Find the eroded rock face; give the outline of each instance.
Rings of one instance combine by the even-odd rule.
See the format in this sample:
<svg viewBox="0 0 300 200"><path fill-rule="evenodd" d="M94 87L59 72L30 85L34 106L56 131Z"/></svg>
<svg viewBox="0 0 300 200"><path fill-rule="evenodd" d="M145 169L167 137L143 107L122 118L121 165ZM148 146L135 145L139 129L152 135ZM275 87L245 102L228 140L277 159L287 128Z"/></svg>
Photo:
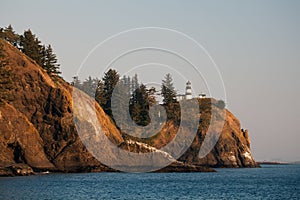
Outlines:
<svg viewBox="0 0 300 200"><path fill-rule="evenodd" d="M14 75L13 80L15 87L13 93L14 97L14 101L9 104L1 105L0 110L0 166L7 167L17 163L23 163L27 164L34 169L40 171L44 170L73 172L82 171L107 171L111 170L94 158L85 148L77 134L73 119L72 108L72 99L71 95L72 87L67 83L60 79L55 82L48 76L46 72L42 69L33 61L11 45L1 41L5 43L4 49L9 59L9 64ZM110 133L109 137L117 144L123 142L121 135L110 121L106 119L107 123L107 129ZM109 118L106 116L100 116L103 118Z"/></svg>
<svg viewBox="0 0 300 200"><path fill-rule="evenodd" d="M1 162L0 160L2 166L7 166L12 165L16 163L26 163L34 168L42 169L54 170L55 168L53 164L49 161L44 151L44 144L38 132L31 122L21 113L16 110L13 106L7 104L0 107L1 118L0 123L0 142L1 149L0 154Z"/></svg>
<svg viewBox="0 0 300 200"><path fill-rule="evenodd" d="M250 140L248 136L248 131L241 129L240 123L238 119L230 112L226 109L226 115L224 124L222 132L218 141L210 153L203 158L199 158L198 153L206 133L204 131L198 130L198 133L196 137L188 151L180 158L180 160L197 165L207 165L213 167L231 167L235 168L240 167L258 167L259 165L257 164L252 156L250 148Z"/></svg>
<svg viewBox="0 0 300 200"><path fill-rule="evenodd" d="M92 156L82 143L78 134L73 120L72 95L72 86L60 79L55 82L33 61L12 46L4 42L4 48L9 58L9 64L14 75L14 82L15 88L13 92L14 97L14 101L9 104L0 105L0 168L4 172L15 174L10 167L19 163L24 164L37 171L47 170L52 171L77 172L81 171L115 171L102 164ZM217 144L214 148L205 158L199 159L198 152L206 132L199 129L197 135L188 151L179 159L183 164L171 166L169 169L183 171L184 166L188 166L193 171L201 170L195 166L232 167L255 167L257 165L251 155L248 132L241 130L240 124L237 118L228 111L226 113L226 121L220 138ZM121 134L109 118L103 111L99 105L96 105L97 117L100 119L102 128L105 129L105 133L114 144L130 151L133 148L135 152L139 146L132 146L132 143L124 140ZM175 135L178 128L170 122L163 130L160 137L156 137L152 140L145 143L159 149ZM83 124L89 124L84 118L76 118Z"/></svg>

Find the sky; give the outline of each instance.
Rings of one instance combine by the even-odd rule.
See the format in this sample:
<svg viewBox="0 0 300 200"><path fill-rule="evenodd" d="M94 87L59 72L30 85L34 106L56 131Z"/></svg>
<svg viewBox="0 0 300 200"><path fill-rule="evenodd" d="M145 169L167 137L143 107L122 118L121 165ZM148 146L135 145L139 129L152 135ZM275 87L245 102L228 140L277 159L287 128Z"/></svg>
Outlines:
<svg viewBox="0 0 300 200"><path fill-rule="evenodd" d="M300 81L299 77L300 71L300 1L295 0L279 1L274 0L256 1L213 1L177 1L173 0L159 1L145 1L141 0L123 1L37 1L31 0L25 1L1 0L0 24L1 28L11 24L17 32L21 33L29 28L36 34L43 43L52 45L61 65L62 75L67 81L71 81L73 76L77 74L80 67L84 60L94 47L111 36L130 29L145 27L158 27L175 30L189 36L199 43L209 54L217 66L224 84L225 92L216 98L225 99L228 109L239 118L244 129L248 129L251 140L251 148L255 159L259 161L267 160L278 161L293 161L300 160L300 130L298 126L300 121ZM130 61L125 59L117 63L122 71L121 64L128 65L133 61L140 65L146 60L148 64L153 57L158 58L173 66L175 84L179 92L183 92L186 80L193 76L192 67L183 62L181 67L176 67L180 61L176 62L177 57L160 56L156 57L157 50L150 53L143 51L128 55L133 57ZM182 48L187 50L182 53L197 59L196 52L200 52L202 59L207 61L206 66L214 67L212 63L207 64L209 59L205 53L194 46L185 46L187 42L178 35L174 39L171 33L166 34L164 39L157 35L146 32L152 40L159 39L163 42L173 39L174 43L169 42L170 48ZM153 67L141 68L139 76L146 81L155 83L163 78L166 70L158 73L159 65ZM119 42L110 43L106 48L108 53L116 53L128 44L134 44L140 38L139 34L131 35ZM220 81L204 75L203 79L190 78L196 93L201 91L208 92L204 78L216 82ZM81 72L99 73L106 69L102 66L96 72L82 68ZM185 74L185 78L180 78L180 74ZM95 56L102 55L100 50ZM198 64L198 71L203 70ZM210 95L215 96L213 90ZM180 72L177 77L176 70ZM138 57L136 62L134 55Z"/></svg>

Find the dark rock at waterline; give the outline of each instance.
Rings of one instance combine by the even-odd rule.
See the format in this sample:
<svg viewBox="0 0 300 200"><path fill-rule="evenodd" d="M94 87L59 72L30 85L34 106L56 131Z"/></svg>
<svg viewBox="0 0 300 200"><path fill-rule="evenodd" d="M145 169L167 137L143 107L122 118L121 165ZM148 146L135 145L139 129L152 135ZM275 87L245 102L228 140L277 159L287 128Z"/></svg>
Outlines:
<svg viewBox="0 0 300 200"><path fill-rule="evenodd" d="M29 166L25 164L19 163L20 164L15 164L10 166L4 167L0 167L0 176L24 176L33 175L34 173L33 169Z"/></svg>

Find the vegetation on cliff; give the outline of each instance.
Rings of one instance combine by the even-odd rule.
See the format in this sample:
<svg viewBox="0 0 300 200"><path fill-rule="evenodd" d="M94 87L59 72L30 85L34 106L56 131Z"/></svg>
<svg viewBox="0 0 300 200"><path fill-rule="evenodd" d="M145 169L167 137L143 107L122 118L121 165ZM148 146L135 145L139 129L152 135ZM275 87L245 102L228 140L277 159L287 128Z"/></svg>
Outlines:
<svg viewBox="0 0 300 200"><path fill-rule="evenodd" d="M89 127L90 122L83 118L73 118L72 92L75 88L58 77L59 69L53 51L49 51L52 58L48 62L48 66L55 66L54 71L44 67L48 57L37 51L43 49L35 36L31 37L31 41L35 41L33 47L25 47L29 49L36 49L31 52L24 49L25 33L22 37L14 33L12 27L0 30L1 35L0 44L1 49L0 53L1 69L0 93L1 97L0 112L0 173L14 173L11 171L21 164L31 167L35 171L61 171L65 172L94 171L115 171L95 159L85 147L77 133L74 120ZM138 77L120 77L112 68L104 76L102 80L90 78L82 82L75 78L72 84L91 96L94 95L97 102L94 106L97 112L97 116L101 121L101 125L106 135L115 145L133 152L139 152L142 146L148 146L155 149L160 149L175 137L180 124L185 124L182 131L189 132L189 120L180 121L180 107L174 96L174 91L166 91L163 105L167 114L167 121L157 134L148 138L137 138L123 132L115 124L114 117L111 112L111 97L114 86L118 83L124 87L121 91L130 95L129 105L131 118L142 127L150 123L149 108L156 103L155 98L156 91L152 88L146 88L143 84L138 82ZM171 167L172 171L187 169L196 171L204 169L196 166L225 167L253 167L257 166L251 154L250 147L250 142L247 131L241 129L239 121L233 114L226 110L225 123L219 140L211 152L204 158L199 158L198 153L210 122L212 108L221 109L225 106L224 102L208 98L198 99L200 115L197 134L189 149ZM163 84L173 84L169 77L164 80ZM48 46L45 50L52 48ZM168 167L162 170L167 171ZM28 174L32 172L28 169Z"/></svg>
<svg viewBox="0 0 300 200"><path fill-rule="evenodd" d="M12 45L16 47L29 57L34 60L37 64L46 70L48 74L52 77L54 77L60 74L59 66L61 66L57 63L57 59L55 54L50 44L46 46L34 35L30 29L26 30L22 35L17 34L13 29L13 28L10 24L8 27L4 28L0 28L0 38L1 38L12 44Z"/></svg>

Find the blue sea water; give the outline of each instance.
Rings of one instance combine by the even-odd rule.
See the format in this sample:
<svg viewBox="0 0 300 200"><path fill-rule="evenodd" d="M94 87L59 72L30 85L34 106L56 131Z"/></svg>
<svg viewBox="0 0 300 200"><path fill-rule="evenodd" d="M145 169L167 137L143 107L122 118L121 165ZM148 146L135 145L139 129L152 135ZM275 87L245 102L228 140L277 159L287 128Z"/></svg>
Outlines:
<svg viewBox="0 0 300 200"><path fill-rule="evenodd" d="M262 168L244 169L217 169L218 173L91 173L69 174L58 174L40 175L25 177L10 177L0 178L0 199L300 199L300 165L263 165Z"/></svg>

